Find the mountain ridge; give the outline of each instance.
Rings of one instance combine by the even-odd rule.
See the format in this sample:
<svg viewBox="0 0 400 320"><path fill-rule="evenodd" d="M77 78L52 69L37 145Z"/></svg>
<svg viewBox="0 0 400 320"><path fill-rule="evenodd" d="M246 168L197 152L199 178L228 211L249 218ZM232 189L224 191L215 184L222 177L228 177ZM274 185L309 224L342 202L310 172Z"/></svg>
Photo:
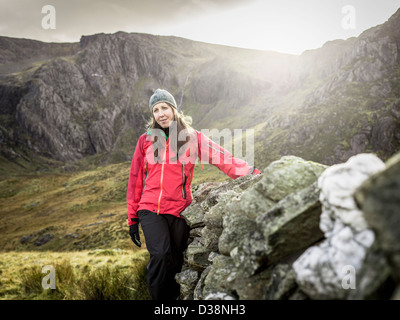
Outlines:
<svg viewBox="0 0 400 320"><path fill-rule="evenodd" d="M385 160L400 147L399 127L399 77L400 41L395 31L400 19L400 9L385 23L364 31L359 37L326 42L321 48L306 51L299 56L212 44L178 37L122 32L82 36L79 43L49 44L31 40L0 37L0 82L0 149L3 163L16 163L25 168L74 167L76 163L86 158L97 165L127 161L131 158L137 137L144 131L144 124L149 116L147 109L148 98L157 87L166 87L173 93L185 113L192 116L196 129L209 128L253 128L256 132L256 164L264 166L283 155L294 154L325 164L345 161L348 157L362 151L375 151ZM337 126L326 128L327 120L336 118ZM24 49L22 53L18 51L18 45Z"/></svg>

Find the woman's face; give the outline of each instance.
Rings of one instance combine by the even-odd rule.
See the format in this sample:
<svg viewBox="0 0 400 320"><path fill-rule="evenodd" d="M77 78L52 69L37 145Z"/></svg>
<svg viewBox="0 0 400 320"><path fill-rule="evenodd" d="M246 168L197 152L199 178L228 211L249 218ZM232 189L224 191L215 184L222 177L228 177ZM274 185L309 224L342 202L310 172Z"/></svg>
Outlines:
<svg viewBox="0 0 400 320"><path fill-rule="evenodd" d="M157 103L153 108L153 115L157 123L163 128L168 128L173 120L174 120L174 114L171 106L170 106L166 103Z"/></svg>

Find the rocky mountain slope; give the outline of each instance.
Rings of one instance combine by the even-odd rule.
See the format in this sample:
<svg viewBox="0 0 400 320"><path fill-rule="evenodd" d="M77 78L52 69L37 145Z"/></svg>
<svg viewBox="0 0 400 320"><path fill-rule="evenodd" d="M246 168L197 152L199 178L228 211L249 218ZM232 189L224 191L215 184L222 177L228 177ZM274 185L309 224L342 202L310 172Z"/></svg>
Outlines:
<svg viewBox="0 0 400 320"><path fill-rule="evenodd" d="M328 165L346 160L351 156L361 152L376 152L384 160L400 148L400 95L399 40L400 9L386 23L368 30L356 38L328 42L322 48L305 52L299 56L213 45L174 37L166 37L132 33L99 34L82 37L79 43L59 44L0 37L0 142L2 174L7 174L12 168L32 170L57 166L72 167L77 160L84 160L98 165L130 160L138 136L144 131L145 122L150 116L147 106L149 96L158 87L166 88L174 94L179 105L185 113L192 116L195 129L254 128L256 133L256 166L263 167L284 155L292 154Z"/></svg>

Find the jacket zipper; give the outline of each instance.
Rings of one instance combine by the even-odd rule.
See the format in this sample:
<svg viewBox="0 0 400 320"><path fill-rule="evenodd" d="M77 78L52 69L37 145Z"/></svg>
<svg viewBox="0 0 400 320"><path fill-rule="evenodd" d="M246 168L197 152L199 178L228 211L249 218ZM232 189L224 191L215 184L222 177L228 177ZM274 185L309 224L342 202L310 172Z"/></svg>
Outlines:
<svg viewBox="0 0 400 320"><path fill-rule="evenodd" d="M185 173L185 165L186 164L182 163L182 174L183 180L182 189L182 193L183 199L186 199L186 191L185 187L186 185L187 177Z"/></svg>
<svg viewBox="0 0 400 320"><path fill-rule="evenodd" d="M146 182L147 177L148 173L147 160L145 160L145 175L143 185L142 195L144 193Z"/></svg>
<svg viewBox="0 0 400 320"><path fill-rule="evenodd" d="M164 155L164 159L162 163L161 177L160 180L160 193L158 201L157 215L159 215L160 211L161 198L163 190L163 181L164 165L166 160L166 156L169 143L169 141L167 141L167 142Z"/></svg>

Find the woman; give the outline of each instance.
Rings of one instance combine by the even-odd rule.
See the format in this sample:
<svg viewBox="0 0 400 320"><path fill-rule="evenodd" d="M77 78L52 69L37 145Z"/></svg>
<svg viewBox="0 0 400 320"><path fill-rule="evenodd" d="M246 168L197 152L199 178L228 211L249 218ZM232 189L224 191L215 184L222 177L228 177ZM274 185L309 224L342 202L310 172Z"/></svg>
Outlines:
<svg viewBox="0 0 400 320"><path fill-rule="evenodd" d="M189 228L185 220L179 214L192 202L191 185L196 158L214 165L233 179L249 174L260 174L259 170L248 165L245 161L235 158L227 151L201 133L191 128L188 119L177 112L177 106L174 98L167 90L157 89L151 97L149 103L149 107L152 114L151 125L146 133L139 137L132 161L128 185L127 198L129 233L133 242L140 247L141 243L139 235L138 223L140 223L145 237L147 250L150 254L150 260L147 266L147 280L150 294L153 300L159 300L176 299L179 295L179 287L174 278L176 273L180 272L183 262L183 252L186 248L189 235Z"/></svg>

